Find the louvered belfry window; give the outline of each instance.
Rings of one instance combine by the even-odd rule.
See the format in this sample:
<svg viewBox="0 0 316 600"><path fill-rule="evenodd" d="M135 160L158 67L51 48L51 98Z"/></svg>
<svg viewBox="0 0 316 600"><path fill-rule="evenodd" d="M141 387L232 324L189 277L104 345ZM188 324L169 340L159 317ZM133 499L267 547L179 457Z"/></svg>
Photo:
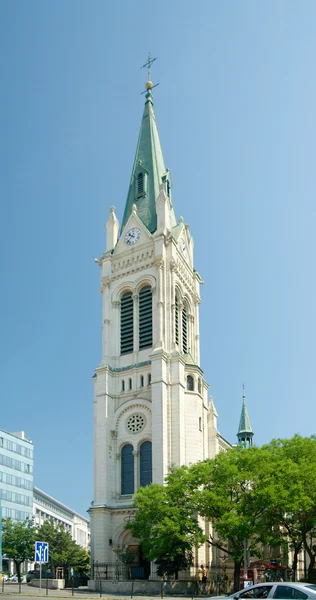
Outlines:
<svg viewBox="0 0 316 600"><path fill-rule="evenodd" d="M129 353L133 351L133 298L131 292L127 292L122 296L121 301L121 354L125 354Z"/></svg>
<svg viewBox="0 0 316 600"><path fill-rule="evenodd" d="M188 339L187 320L187 311L185 307L184 307L182 311L182 349L185 354L188 352Z"/></svg>
<svg viewBox="0 0 316 600"><path fill-rule="evenodd" d="M137 177L137 195L142 195L144 192L144 177L143 173L139 173Z"/></svg>
<svg viewBox="0 0 316 600"><path fill-rule="evenodd" d="M175 300L175 343L178 344L179 344L179 310L178 299L176 295Z"/></svg>
<svg viewBox="0 0 316 600"><path fill-rule="evenodd" d="M152 346L152 290L149 286L141 289L139 296L139 350L144 349Z"/></svg>

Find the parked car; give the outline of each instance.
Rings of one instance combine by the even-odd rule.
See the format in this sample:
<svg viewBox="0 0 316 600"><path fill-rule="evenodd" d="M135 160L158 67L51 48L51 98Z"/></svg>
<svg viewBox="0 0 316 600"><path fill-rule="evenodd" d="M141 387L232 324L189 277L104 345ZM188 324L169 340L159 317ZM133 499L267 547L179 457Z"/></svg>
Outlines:
<svg viewBox="0 0 316 600"><path fill-rule="evenodd" d="M9 583L18 583L18 576L16 574L9 576L9 577L7 581ZM21 583L25 583L25 576L23 575L21 575L20 579Z"/></svg>
<svg viewBox="0 0 316 600"><path fill-rule="evenodd" d="M37 578L39 578L40 572L36 570L29 570L27 573L26 578L26 582L29 583L32 579Z"/></svg>
<svg viewBox="0 0 316 600"><path fill-rule="evenodd" d="M38 570L29 570L27 573L26 577L26 581L28 584L31 580L40 578L40 571ZM42 569L42 579L51 579L53 576L51 571L48 571L44 569Z"/></svg>
<svg viewBox="0 0 316 600"><path fill-rule="evenodd" d="M228 597L229 598L239 600L252 598L255 599L267 599L298 600L307 600L309 599L316 600L316 585L314 584L299 582L269 582L265 583L254 585L235 593ZM216 600L218 599L213 597L212 600ZM222 596L217 598L224 598Z"/></svg>

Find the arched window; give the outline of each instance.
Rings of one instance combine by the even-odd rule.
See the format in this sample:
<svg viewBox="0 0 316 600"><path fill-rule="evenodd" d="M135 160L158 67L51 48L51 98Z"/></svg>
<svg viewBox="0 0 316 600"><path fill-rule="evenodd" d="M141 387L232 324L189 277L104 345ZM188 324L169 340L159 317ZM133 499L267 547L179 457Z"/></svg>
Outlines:
<svg viewBox="0 0 316 600"><path fill-rule="evenodd" d="M194 391L194 380L192 376L190 375L188 375L187 378L187 390L192 391Z"/></svg>
<svg viewBox="0 0 316 600"><path fill-rule="evenodd" d="M133 445L127 444L123 446L121 453L121 495L134 494L134 464Z"/></svg>
<svg viewBox="0 0 316 600"><path fill-rule="evenodd" d="M153 346L152 345L152 290L150 286L142 288L139 294L139 350Z"/></svg>
<svg viewBox="0 0 316 600"><path fill-rule="evenodd" d="M143 173L139 173L137 177L137 194L138 196L143 194L144 192L144 177Z"/></svg>
<svg viewBox="0 0 316 600"><path fill-rule="evenodd" d="M132 390L132 380L133 379L129 378L129 390Z"/></svg>
<svg viewBox="0 0 316 600"><path fill-rule="evenodd" d="M124 392L125 390L125 382L123 379L121 382L121 391Z"/></svg>
<svg viewBox="0 0 316 600"><path fill-rule="evenodd" d="M121 350L121 354L125 354L129 353L133 351L133 300L131 292L127 292L122 296L121 301Z"/></svg>
<svg viewBox="0 0 316 600"><path fill-rule="evenodd" d="M201 393L201 380L199 377L198 382L198 391L200 395Z"/></svg>
<svg viewBox="0 0 316 600"><path fill-rule="evenodd" d="M178 346L179 342L179 307L178 298L176 295L175 300L175 342Z"/></svg>
<svg viewBox="0 0 316 600"><path fill-rule="evenodd" d="M185 306L182 311L182 349L183 353L187 354L188 352L188 338L187 319L187 310Z"/></svg>
<svg viewBox="0 0 316 600"><path fill-rule="evenodd" d="M141 443L140 450L140 487L144 487L152 483L152 443L148 441Z"/></svg>

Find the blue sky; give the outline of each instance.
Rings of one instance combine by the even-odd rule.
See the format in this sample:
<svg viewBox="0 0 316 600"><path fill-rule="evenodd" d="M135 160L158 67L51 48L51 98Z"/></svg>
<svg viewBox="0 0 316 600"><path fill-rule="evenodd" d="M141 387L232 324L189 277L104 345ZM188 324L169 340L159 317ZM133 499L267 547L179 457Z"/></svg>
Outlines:
<svg viewBox="0 0 316 600"><path fill-rule="evenodd" d="M159 58L152 70L152 78L160 84L154 94L155 110L166 164L171 170L176 216L183 215L195 240L195 265L203 279L201 313L201 363L219 414L219 430L225 438L235 443L241 408L243 381L257 445L278 437L315 434L316 407L315 352L315 224L315 113L316 5L314 1L196 0L162 0L155 5L144 1L57 0L53 2L2 0L0 8L1 113L1 220L0 251L2 292L0 296L1 326L0 361L1 428L10 431L25 430L35 443L35 484L84 515L93 497L93 389L91 377L101 358L101 309L98 268L93 259L105 250L104 224L113 203L122 219L143 107L146 73L140 69L150 51Z"/></svg>

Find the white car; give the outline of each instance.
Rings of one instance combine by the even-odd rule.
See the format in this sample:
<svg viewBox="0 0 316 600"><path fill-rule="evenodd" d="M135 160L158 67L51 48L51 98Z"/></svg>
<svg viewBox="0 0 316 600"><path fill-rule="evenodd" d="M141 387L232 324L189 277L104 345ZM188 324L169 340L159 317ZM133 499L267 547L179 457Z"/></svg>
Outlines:
<svg viewBox="0 0 316 600"><path fill-rule="evenodd" d="M254 585L235 593L227 598L239 600L251 598L256 599L262 599L271 598L282 600L306 600L311 599L316 600L316 585L314 584L299 582L269 582L265 583ZM223 598L223 596L215 598L213 596L212 600L217 600L217 598Z"/></svg>
<svg viewBox="0 0 316 600"><path fill-rule="evenodd" d="M12 575L6 580L9 582L14 583L18 583L18 576L16 575ZM21 575L21 583L24 583L25 581L25 576Z"/></svg>

